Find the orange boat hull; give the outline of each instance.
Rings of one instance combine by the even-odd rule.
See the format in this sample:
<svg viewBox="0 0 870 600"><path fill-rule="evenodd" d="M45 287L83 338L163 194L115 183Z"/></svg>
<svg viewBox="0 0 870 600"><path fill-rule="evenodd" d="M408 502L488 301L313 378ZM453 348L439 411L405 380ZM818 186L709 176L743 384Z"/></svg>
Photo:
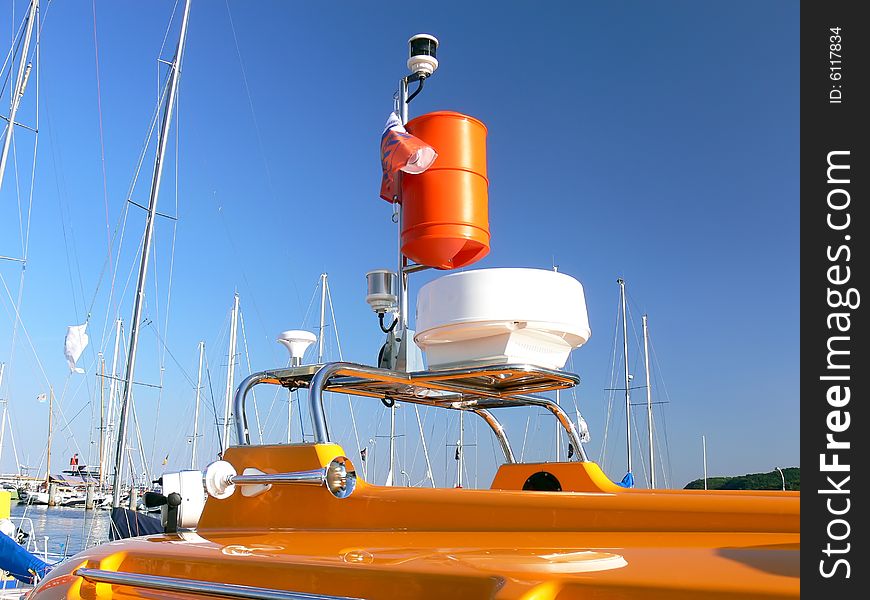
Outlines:
<svg viewBox="0 0 870 600"><path fill-rule="evenodd" d="M73 574L80 567L194 581L206 581L304 593L369 598L515 598L519 599L612 598L795 598L799 596L799 492L711 492L680 490L626 490L611 483L594 463L503 465L490 490L382 487L360 482L350 498L336 499L320 487L279 485L254 498L236 494L224 500L209 498L196 531L113 542L82 552L54 570L30 598L86 598L197 597L193 595L88 581ZM239 472L253 465L269 474L323 466L343 451L335 444L230 448L225 457ZM558 476L567 492L530 492L517 488L531 474L544 468Z"/></svg>

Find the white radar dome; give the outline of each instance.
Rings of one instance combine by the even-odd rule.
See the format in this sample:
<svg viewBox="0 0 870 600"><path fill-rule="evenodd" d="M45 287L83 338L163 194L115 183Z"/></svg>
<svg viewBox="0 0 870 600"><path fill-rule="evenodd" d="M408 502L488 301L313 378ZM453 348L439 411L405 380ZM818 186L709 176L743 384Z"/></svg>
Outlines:
<svg viewBox="0 0 870 600"><path fill-rule="evenodd" d="M519 268L494 268L453 273L427 283L421 288L417 298L416 329L415 341L425 353L430 370L469 366L521 363L553 369L563 369L571 350L584 344L591 335L583 287L579 281L568 275L551 270Z"/></svg>

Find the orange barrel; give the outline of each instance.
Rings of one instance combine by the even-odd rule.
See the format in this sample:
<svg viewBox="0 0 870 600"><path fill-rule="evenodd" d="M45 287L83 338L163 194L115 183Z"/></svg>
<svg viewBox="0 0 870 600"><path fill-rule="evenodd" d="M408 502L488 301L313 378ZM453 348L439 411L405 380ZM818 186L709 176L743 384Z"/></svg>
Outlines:
<svg viewBox="0 0 870 600"><path fill-rule="evenodd" d="M405 127L408 132L434 148L438 155L433 165L422 174L402 174L402 197L401 249L404 255L417 263L441 269L453 269L472 264L488 254L490 247L490 235L488 218L488 180L486 174L486 126L475 118L452 111L439 111L422 115L408 122Z"/></svg>

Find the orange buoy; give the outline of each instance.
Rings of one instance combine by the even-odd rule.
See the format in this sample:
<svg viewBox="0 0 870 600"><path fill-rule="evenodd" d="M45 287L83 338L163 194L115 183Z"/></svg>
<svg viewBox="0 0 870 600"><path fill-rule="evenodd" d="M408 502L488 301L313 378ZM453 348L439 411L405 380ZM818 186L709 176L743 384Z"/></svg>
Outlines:
<svg viewBox="0 0 870 600"><path fill-rule="evenodd" d="M489 254L490 236L488 217L488 180L486 174L486 126L475 118L452 111L439 111L422 115L408 122L405 127L408 132L434 148L438 155L433 165L423 173L402 176L402 197L401 249L404 255L419 264L441 269L453 269L469 265Z"/></svg>

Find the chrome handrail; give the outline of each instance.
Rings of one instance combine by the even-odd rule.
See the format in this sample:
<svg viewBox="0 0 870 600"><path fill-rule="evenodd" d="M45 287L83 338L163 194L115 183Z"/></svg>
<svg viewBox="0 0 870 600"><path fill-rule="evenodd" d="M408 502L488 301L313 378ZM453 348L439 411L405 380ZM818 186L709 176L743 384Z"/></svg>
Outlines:
<svg viewBox="0 0 870 600"><path fill-rule="evenodd" d="M287 369L265 371L252 374L239 384L234 397L234 410L239 444L250 445L250 436L245 409L247 392L258 383L270 383L293 387L307 387L309 391L309 405L315 443L329 443L330 438L323 405L323 392L327 390L376 397L389 397L412 403L469 411L478 415L489 425L499 442L508 463L516 462L503 427L488 409L511 406L541 406L551 411L565 430L581 461L588 460L576 427L561 407L547 398L523 394L528 390L537 391L569 388L579 382L577 375L526 365L501 365L461 368L441 371L405 372L382 369L350 362L334 362L321 365L309 365ZM414 390L429 390L428 394L416 396ZM513 385L509 390L504 387L504 380Z"/></svg>
<svg viewBox="0 0 870 600"><path fill-rule="evenodd" d="M323 486L335 497L341 499L349 497L356 489L357 477L354 465L348 458L340 456L335 458L326 466L321 468L301 471L277 473L265 473L255 469L246 471L239 476L231 463L221 460L211 463L206 469L203 479L207 494L218 499L227 498L233 494L237 485L248 487L249 492L242 491L243 495L257 495L267 490L273 485L295 484Z"/></svg>
<svg viewBox="0 0 870 600"><path fill-rule="evenodd" d="M82 578L91 583L104 583L164 591L180 592L199 595L256 600L362 600L354 597L314 594L235 584L124 572L120 572L88 568L78 568L73 574Z"/></svg>

